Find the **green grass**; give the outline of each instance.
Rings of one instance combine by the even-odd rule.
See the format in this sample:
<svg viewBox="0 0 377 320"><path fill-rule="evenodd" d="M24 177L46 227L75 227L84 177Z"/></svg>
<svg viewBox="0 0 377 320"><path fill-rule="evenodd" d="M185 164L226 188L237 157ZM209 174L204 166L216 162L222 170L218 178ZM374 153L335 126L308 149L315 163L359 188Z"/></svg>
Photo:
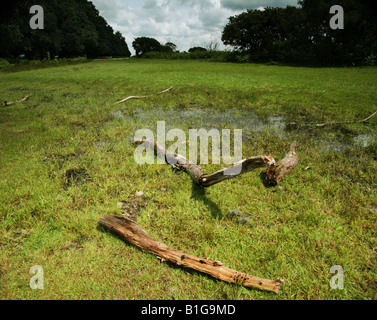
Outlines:
<svg viewBox="0 0 377 320"><path fill-rule="evenodd" d="M366 122L316 128L314 124L332 121L350 121L364 119L376 110L377 68L312 68L186 61L128 59L124 60L100 61L57 67L0 73L0 100L15 101L32 92L27 102L0 108L0 299L333 299L377 299L376 251L377 203L377 116ZM141 128L156 130L156 121L166 121L167 128L178 128L187 132L191 128L243 129L243 157L270 153L277 161L282 157L292 141L298 140L299 166L276 187L267 188L261 183L260 169L203 190L194 187L187 173L174 171L167 165L139 165L134 162L134 133ZM135 210L138 222L152 237L180 251L222 262L228 267L267 279L285 278L285 283L278 295L222 282L201 274L168 264L123 242L97 225L98 218L107 214L122 214L118 201L127 201L129 210ZM30 290L30 267L41 264L44 271L44 290ZM344 270L344 290L330 289L330 267L340 264ZM240 224L226 214L230 210L254 213L247 224ZM114 105L117 100L132 95L149 95L170 87L175 86L170 92ZM202 165L205 172L213 172L224 165ZM72 169L81 169L80 173L73 179L66 174ZM144 191L141 197L134 196L138 190Z"/></svg>

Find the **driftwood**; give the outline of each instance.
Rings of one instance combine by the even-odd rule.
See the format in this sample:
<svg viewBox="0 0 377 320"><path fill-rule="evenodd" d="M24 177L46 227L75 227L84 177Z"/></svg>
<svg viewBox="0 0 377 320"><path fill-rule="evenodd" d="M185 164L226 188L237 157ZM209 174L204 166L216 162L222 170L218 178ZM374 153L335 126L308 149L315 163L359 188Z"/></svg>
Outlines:
<svg viewBox="0 0 377 320"><path fill-rule="evenodd" d="M21 99L16 101L10 102L6 102L8 101L1 102L1 106L9 106L14 104L23 102L27 100L27 98L28 100L31 94L30 94L28 95L27 95Z"/></svg>
<svg viewBox="0 0 377 320"><path fill-rule="evenodd" d="M131 99L140 99L148 97L148 95L146 96L130 96L121 100L116 102L115 104L121 103ZM159 94L167 92L171 90L172 88L173 90L173 86L171 87L169 87L169 88L162 91L157 92L157 94ZM149 96L151 96L150 94Z"/></svg>
<svg viewBox="0 0 377 320"><path fill-rule="evenodd" d="M285 154L284 158L279 161L275 164L269 167L264 170L266 174L266 181L267 185L274 185L278 184L281 180L293 170L297 164L299 160L298 154L296 153L295 149L298 145L296 141L290 146L290 150Z"/></svg>
<svg viewBox="0 0 377 320"><path fill-rule="evenodd" d="M377 112L376 110L373 114L366 118L361 120L355 121L351 121L337 122L333 122L318 124L316 124L316 127L323 127L329 125L343 124L360 123L364 123L371 119L373 117L377 114Z"/></svg>
<svg viewBox="0 0 377 320"><path fill-rule="evenodd" d="M258 168L264 168L275 164L275 160L271 157L266 155L252 157L247 159L242 160L234 164L230 167L223 169L211 174L206 174L202 172L202 168L183 156L178 154L174 154L166 150L156 141L144 139L135 142L143 143L147 146L154 149L154 150L157 155L165 157L166 162L173 165L176 168L183 169L188 172L194 182L203 187L209 187L222 181L230 179Z"/></svg>
<svg viewBox="0 0 377 320"><path fill-rule="evenodd" d="M285 281L281 278L274 280L268 280L253 276L230 269L226 267L220 261L212 261L183 253L177 250L170 248L164 244L157 241L152 238L134 221L125 217L113 215L108 215L100 218L98 222L101 226L125 240L145 252L151 253L155 255L162 261L168 261L180 266L192 269L209 275L220 280L241 285L247 287L273 292L278 293L281 285Z"/></svg>

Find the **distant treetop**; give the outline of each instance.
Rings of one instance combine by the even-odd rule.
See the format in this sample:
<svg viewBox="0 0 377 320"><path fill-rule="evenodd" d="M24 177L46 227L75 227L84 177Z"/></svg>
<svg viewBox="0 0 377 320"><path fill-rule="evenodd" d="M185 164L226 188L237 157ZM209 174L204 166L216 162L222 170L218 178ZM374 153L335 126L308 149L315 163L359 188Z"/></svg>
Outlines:
<svg viewBox="0 0 377 320"><path fill-rule="evenodd" d="M207 49L202 47L193 47L188 50L189 53L198 52L202 52L207 51Z"/></svg>
<svg viewBox="0 0 377 320"><path fill-rule="evenodd" d="M135 51L137 57L141 57L144 54L148 52L175 52L177 51L177 47L174 43L170 42L168 42L164 45L160 44L161 43L157 40L153 38L147 37L139 37L134 39L132 45Z"/></svg>

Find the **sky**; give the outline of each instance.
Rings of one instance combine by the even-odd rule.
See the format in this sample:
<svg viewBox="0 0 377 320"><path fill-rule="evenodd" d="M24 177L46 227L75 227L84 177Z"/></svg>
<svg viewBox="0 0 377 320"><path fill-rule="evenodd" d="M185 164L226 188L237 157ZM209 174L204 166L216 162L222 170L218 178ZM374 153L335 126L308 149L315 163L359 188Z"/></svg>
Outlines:
<svg viewBox="0 0 377 320"><path fill-rule="evenodd" d="M297 0L91 0L97 9L115 31L120 31L125 38L131 53L135 54L132 44L134 39L142 36L155 38L162 44L169 42L176 44L179 51L188 51L189 48L197 46L206 47L211 43L218 43L220 49L224 49L221 39L221 33L228 21L228 17L239 14L247 9L258 9L263 10L264 7L285 7L289 5L297 6Z"/></svg>

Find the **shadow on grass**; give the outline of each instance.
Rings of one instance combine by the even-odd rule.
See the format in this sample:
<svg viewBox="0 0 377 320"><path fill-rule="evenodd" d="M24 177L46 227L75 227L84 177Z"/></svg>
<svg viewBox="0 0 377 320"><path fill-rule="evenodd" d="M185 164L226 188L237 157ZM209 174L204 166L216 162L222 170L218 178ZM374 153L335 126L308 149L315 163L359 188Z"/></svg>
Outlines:
<svg viewBox="0 0 377 320"><path fill-rule="evenodd" d="M223 217L221 210L216 203L215 203L210 199L206 196L206 192L205 188L199 186L193 182L192 185L192 193L191 198L201 201L207 206L210 211L212 216L216 219L222 219Z"/></svg>
<svg viewBox="0 0 377 320"><path fill-rule="evenodd" d="M260 174L259 176L261 181L265 188L273 188L277 186L277 184L268 183L266 177L266 172L263 170Z"/></svg>

